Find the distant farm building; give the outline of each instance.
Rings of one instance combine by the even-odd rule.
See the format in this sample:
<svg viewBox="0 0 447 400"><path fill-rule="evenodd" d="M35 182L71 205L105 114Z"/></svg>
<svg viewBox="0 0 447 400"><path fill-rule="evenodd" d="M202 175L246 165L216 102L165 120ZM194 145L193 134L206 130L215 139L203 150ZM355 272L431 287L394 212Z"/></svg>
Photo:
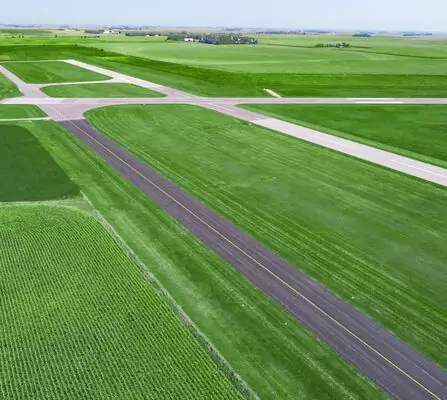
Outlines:
<svg viewBox="0 0 447 400"><path fill-rule="evenodd" d="M194 42L194 38L190 38L186 37L184 39L185 42Z"/></svg>

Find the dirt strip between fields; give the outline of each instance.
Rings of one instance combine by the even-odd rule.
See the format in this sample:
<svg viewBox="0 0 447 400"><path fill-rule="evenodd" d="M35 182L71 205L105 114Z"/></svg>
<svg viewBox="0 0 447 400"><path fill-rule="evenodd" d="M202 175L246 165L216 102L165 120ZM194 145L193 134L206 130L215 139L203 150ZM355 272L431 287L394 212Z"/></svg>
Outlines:
<svg viewBox="0 0 447 400"><path fill-rule="evenodd" d="M59 121L60 125L69 130L142 191L230 264L330 346L342 357L349 362L392 397L396 399L447 399L447 372L411 348L403 342L342 300L251 238L236 227L123 149L94 129L84 118L80 120Z"/></svg>

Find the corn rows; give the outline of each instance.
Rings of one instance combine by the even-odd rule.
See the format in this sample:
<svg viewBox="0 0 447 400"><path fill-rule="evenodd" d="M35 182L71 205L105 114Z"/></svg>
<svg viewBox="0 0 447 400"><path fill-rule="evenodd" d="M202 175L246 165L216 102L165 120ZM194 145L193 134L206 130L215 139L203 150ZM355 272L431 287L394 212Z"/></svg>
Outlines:
<svg viewBox="0 0 447 400"><path fill-rule="evenodd" d="M45 399L67 398L122 399L187 399L232 399L242 397L174 313L163 296L152 287L114 239L97 220L90 216L68 208L45 206L15 206L0 208L0 296L1 312L0 335L0 398L17 399L22 398Z"/></svg>

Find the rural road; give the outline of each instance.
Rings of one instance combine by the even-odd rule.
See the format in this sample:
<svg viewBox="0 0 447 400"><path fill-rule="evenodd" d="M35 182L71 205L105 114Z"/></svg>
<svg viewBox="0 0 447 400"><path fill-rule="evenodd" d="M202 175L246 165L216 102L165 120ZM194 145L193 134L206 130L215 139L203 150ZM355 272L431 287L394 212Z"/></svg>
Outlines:
<svg viewBox="0 0 447 400"><path fill-rule="evenodd" d="M282 101L295 104L306 99L212 99L183 94L178 91L133 78L75 61L68 62L112 77L114 81L121 80L162 92L169 97L153 99L55 99L44 96L28 97L27 93L34 95L35 88L27 87L22 98L4 100L2 104L35 104L42 108L48 115L74 134L205 243L306 326L317 336L329 344L334 350L395 399L447 399L447 372L414 350L351 306L264 247L224 219L95 130L81 115L89 109L114 104L192 104L202 106L348 154L443 185L447 187L447 171L443 169L346 140L238 108L237 103L275 103ZM405 99L405 101L438 101L430 104L447 104L447 99ZM336 99L307 99L337 103ZM15 76L15 83L23 90L20 80ZM346 102L357 102L352 99L342 99Z"/></svg>

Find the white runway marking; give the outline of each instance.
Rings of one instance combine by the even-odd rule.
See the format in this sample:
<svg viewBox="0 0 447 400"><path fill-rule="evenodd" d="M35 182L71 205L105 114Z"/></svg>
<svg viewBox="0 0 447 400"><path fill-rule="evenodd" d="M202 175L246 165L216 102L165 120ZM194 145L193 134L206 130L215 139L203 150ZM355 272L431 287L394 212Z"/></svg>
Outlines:
<svg viewBox="0 0 447 400"><path fill-rule="evenodd" d="M395 163L408 167L425 172L430 174L444 178L446 178L447 176L447 174L445 175L440 174L430 171L427 169L422 168L406 163L391 159L389 159L389 161Z"/></svg>
<svg viewBox="0 0 447 400"><path fill-rule="evenodd" d="M274 97L279 98L281 98L281 96L277 93L270 89L264 89L266 88L262 89Z"/></svg>

